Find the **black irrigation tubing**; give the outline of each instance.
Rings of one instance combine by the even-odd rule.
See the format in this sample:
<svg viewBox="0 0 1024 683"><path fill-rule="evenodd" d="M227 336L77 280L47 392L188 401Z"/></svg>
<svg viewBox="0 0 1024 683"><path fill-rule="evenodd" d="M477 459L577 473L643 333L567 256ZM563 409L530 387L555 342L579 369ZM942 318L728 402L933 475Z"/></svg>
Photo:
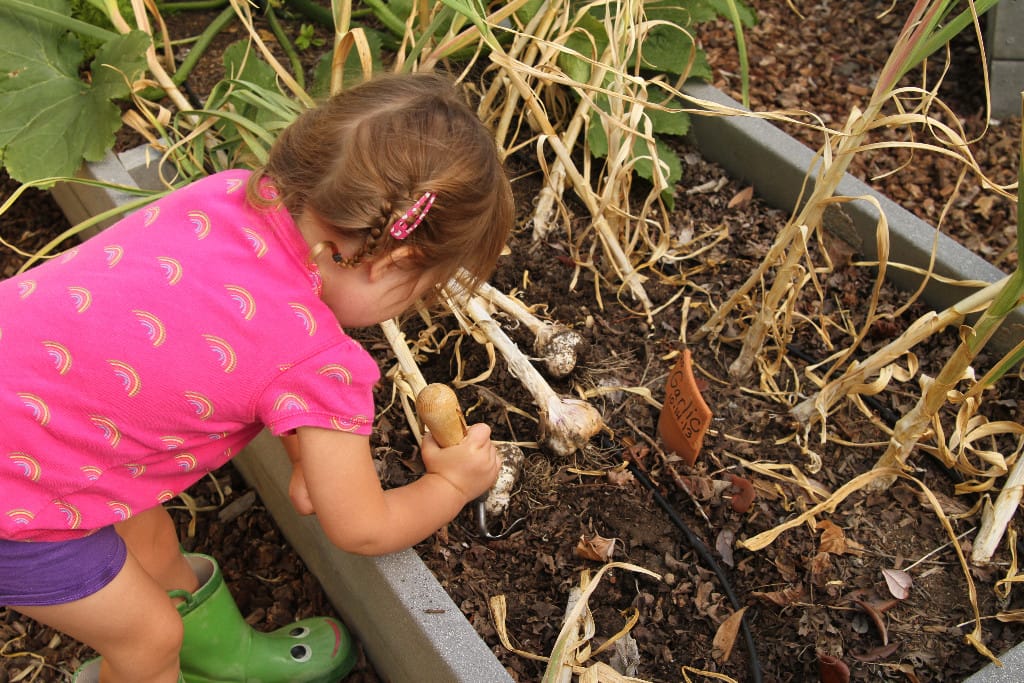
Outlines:
<svg viewBox="0 0 1024 683"><path fill-rule="evenodd" d="M677 528L681 530L705 566L713 571L721 584L723 590L735 610L741 609L741 605L724 571L714 558L707 546L685 523L667 499L662 496L648 476L631 460L627 460L628 469L652 494L655 500L666 513ZM751 682L762 683L762 673L755 644L748 623L747 615L745 613L741 620L741 627L749 657Z"/></svg>

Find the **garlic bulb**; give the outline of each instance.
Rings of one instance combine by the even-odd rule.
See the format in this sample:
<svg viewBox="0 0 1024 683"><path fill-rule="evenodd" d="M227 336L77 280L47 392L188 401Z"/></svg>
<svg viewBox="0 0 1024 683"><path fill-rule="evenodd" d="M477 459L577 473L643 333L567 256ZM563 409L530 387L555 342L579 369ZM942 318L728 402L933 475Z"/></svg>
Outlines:
<svg viewBox="0 0 1024 683"><path fill-rule="evenodd" d="M506 442L496 442L495 445L502 460L502 465L497 480L488 493L484 504L486 513L491 516L501 515L508 507L514 486L521 471L524 459L523 451L514 444Z"/></svg>

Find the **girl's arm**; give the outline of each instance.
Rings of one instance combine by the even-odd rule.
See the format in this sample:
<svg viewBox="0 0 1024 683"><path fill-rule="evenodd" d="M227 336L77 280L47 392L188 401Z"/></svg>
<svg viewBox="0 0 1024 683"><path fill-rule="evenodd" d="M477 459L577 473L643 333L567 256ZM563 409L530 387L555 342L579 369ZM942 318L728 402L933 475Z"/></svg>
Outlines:
<svg viewBox="0 0 1024 683"><path fill-rule="evenodd" d="M463 443L442 450L428 434L422 445L422 456L427 472L417 480L398 488L383 490L374 466L368 437L313 427L297 429L297 458L293 458L293 473L290 492L298 510L304 497L308 500L329 540L343 550L362 555L378 555L405 549L426 538L453 519L466 504L487 490L496 480L500 463L487 425L472 425ZM301 480L304 486L296 486L296 471ZM302 495L296 488L304 488L306 495Z"/></svg>
<svg viewBox="0 0 1024 683"><path fill-rule="evenodd" d="M288 491L292 504L299 513L305 515L313 514L314 510L310 501L300 458L298 437L294 432L279 437L292 464L292 471Z"/></svg>

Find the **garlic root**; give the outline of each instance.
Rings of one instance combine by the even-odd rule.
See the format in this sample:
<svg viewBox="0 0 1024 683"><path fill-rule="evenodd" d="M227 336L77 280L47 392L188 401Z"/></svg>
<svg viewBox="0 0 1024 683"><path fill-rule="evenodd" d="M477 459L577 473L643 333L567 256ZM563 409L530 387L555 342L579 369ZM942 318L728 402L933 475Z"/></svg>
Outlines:
<svg viewBox="0 0 1024 683"><path fill-rule="evenodd" d="M487 300L524 325L535 336L533 351L544 363L549 375L556 378L561 378L570 374L576 365L579 353L585 344L583 337L575 331L560 323L543 321L534 315L521 301L504 293L487 283L482 283L478 290Z"/></svg>

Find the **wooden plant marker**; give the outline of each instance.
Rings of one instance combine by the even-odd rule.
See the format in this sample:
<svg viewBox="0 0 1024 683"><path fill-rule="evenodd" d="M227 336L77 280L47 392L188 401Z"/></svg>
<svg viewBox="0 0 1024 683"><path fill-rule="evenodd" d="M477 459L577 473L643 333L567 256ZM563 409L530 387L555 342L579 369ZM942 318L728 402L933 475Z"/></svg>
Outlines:
<svg viewBox="0 0 1024 683"><path fill-rule="evenodd" d="M693 374L690 351L684 349L676 363L670 371L666 384L666 397L658 420L658 433L668 450L674 451L691 466L695 463L701 449L703 440L711 421L712 413L703 399Z"/></svg>

